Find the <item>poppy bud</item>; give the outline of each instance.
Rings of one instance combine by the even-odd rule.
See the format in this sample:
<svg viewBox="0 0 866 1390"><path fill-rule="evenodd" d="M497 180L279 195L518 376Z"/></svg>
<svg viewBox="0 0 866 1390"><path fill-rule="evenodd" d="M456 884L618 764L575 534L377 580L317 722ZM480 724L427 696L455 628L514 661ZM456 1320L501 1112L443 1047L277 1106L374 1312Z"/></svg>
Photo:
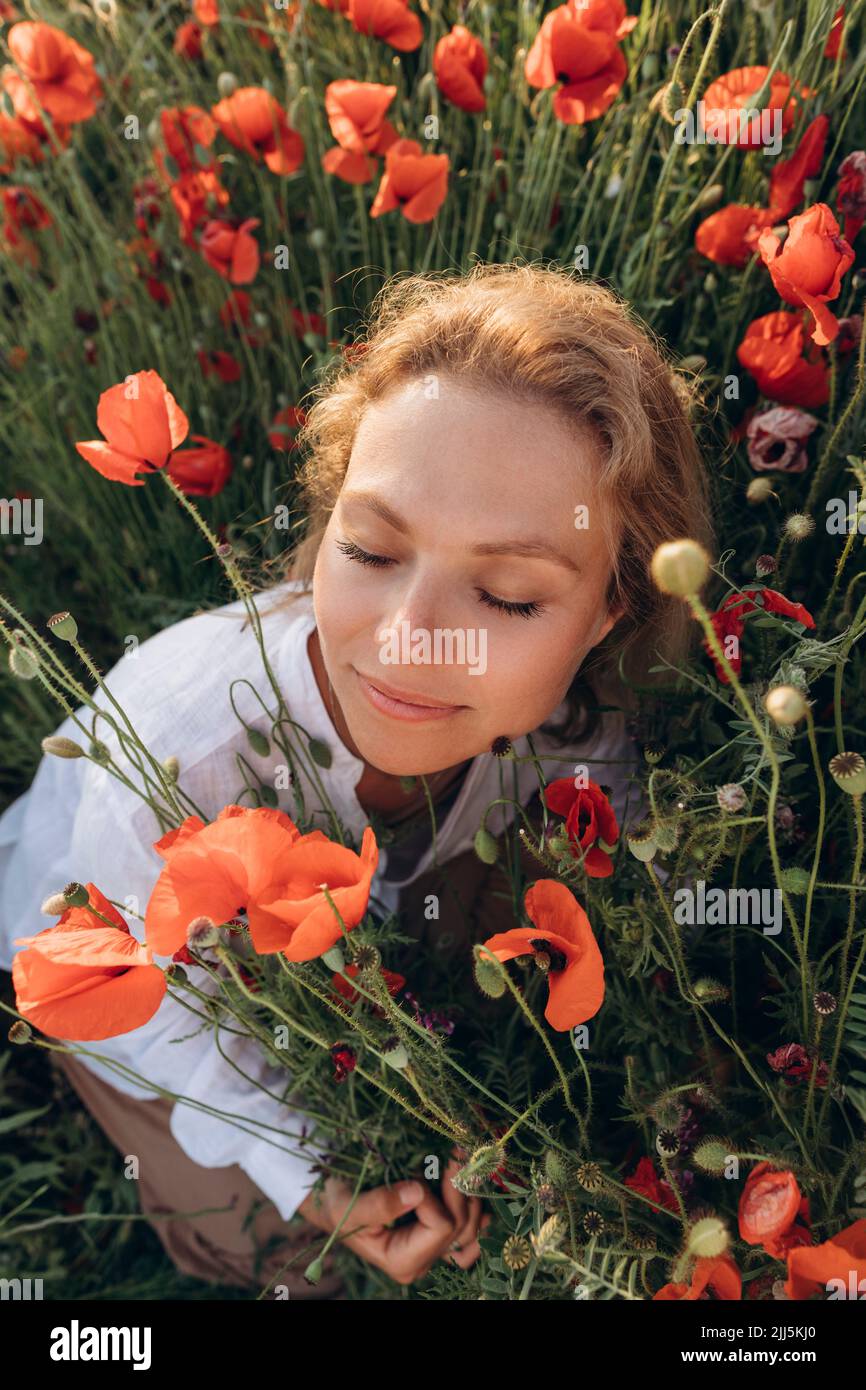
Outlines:
<svg viewBox="0 0 866 1390"><path fill-rule="evenodd" d="M16 1020L11 1026L8 1033L8 1038L10 1042L20 1045L25 1045L32 1039L32 1030L28 1024L21 1020Z"/></svg>
<svg viewBox="0 0 866 1390"><path fill-rule="evenodd" d="M862 796L866 791L866 762L860 753L846 751L836 755L830 760L829 770L838 786L850 796Z"/></svg>
<svg viewBox="0 0 866 1390"><path fill-rule="evenodd" d="M705 549L696 541L687 538L664 543L657 548L652 558L650 570L657 587L663 592L680 597L686 597L696 594L706 581L710 568L710 559Z"/></svg>
<svg viewBox="0 0 866 1390"><path fill-rule="evenodd" d="M724 185L717 183L709 186L701 193L695 201L695 208L698 210L704 210L718 205L724 197L725 193Z"/></svg>
<svg viewBox="0 0 866 1390"><path fill-rule="evenodd" d="M247 732L248 741L254 752L260 756L267 756L270 750L269 743L265 735L258 730L248 727Z"/></svg>
<svg viewBox="0 0 866 1390"><path fill-rule="evenodd" d="M474 949L474 977L480 991L489 998L499 998L503 996L507 987L501 971L491 958L477 945Z"/></svg>
<svg viewBox="0 0 866 1390"><path fill-rule="evenodd" d="M402 1070L406 1068L409 1062L409 1056L406 1048L397 1036L392 1036L386 1040L379 1055L386 1064L398 1070Z"/></svg>
<svg viewBox="0 0 866 1390"><path fill-rule="evenodd" d="M9 668L11 673L19 679L28 680L34 679L38 671L38 662L24 646L16 645L9 650Z"/></svg>
<svg viewBox="0 0 866 1390"><path fill-rule="evenodd" d="M80 883L73 881L68 884L63 890L62 895L64 897L67 907L77 907L86 906L89 902L89 897L87 889Z"/></svg>
<svg viewBox="0 0 866 1390"><path fill-rule="evenodd" d="M111 755L110 751L106 744L98 740L94 740L91 744L89 750L89 754L90 758L101 765L105 765L110 761Z"/></svg>
<svg viewBox="0 0 866 1390"><path fill-rule="evenodd" d="M709 977L704 977L694 982L693 991L696 998L706 1003L718 1002L726 999L730 996L728 988L721 983Z"/></svg>
<svg viewBox="0 0 866 1390"><path fill-rule="evenodd" d="M479 859L484 863L490 865L494 864L498 857L498 846L495 839L483 825L478 830L474 838L474 850Z"/></svg>
<svg viewBox="0 0 866 1390"><path fill-rule="evenodd" d="M687 1254L696 1258L704 1258L715 1259L724 1254L729 1248L730 1238L727 1228L722 1220L716 1216L709 1216L696 1222L689 1233L686 1249Z"/></svg>
<svg viewBox="0 0 866 1390"><path fill-rule="evenodd" d="M236 90L238 85L238 79L232 72L224 71L218 75L216 84L218 92L221 98L226 99L232 96Z"/></svg>
<svg viewBox="0 0 866 1390"><path fill-rule="evenodd" d="M43 752L62 758L73 759L85 756L84 751L74 740L61 736L49 736L42 740L41 745Z"/></svg>
<svg viewBox="0 0 866 1390"><path fill-rule="evenodd" d="M746 490L746 499L749 504L756 505L767 501L770 496L776 496L770 480L765 477L753 478Z"/></svg>
<svg viewBox="0 0 866 1390"><path fill-rule="evenodd" d="M173 783L177 782L179 774L179 760L173 754L163 761L163 767L168 778Z"/></svg>
<svg viewBox="0 0 866 1390"><path fill-rule="evenodd" d="M664 853L668 853L676 848L679 838L679 827L672 821L659 822L654 825L654 836L659 849Z"/></svg>
<svg viewBox="0 0 866 1390"><path fill-rule="evenodd" d="M50 916L60 916L68 910L69 905L63 893L54 893L46 898L43 902L40 910L42 914Z"/></svg>
<svg viewBox="0 0 866 1390"><path fill-rule="evenodd" d="M716 796L720 809L729 813L735 813L743 809L746 804L747 798L744 788L739 784L725 784L717 789Z"/></svg>
<svg viewBox="0 0 866 1390"><path fill-rule="evenodd" d="M331 970L335 972L340 972L344 970L345 966L345 958L341 947L338 943L322 954L321 958L324 964Z"/></svg>
<svg viewBox="0 0 866 1390"><path fill-rule="evenodd" d="M808 707L802 693L792 685L781 685L772 688L764 698L764 707L774 722L782 727L791 727L806 715Z"/></svg>
<svg viewBox="0 0 866 1390"><path fill-rule="evenodd" d="M705 356L698 354L693 354L682 358L679 364L681 370L689 372L699 373L705 369L707 365L707 360Z"/></svg>
<svg viewBox="0 0 866 1390"><path fill-rule="evenodd" d="M730 1140L717 1136L706 1136L696 1145L691 1154L691 1158L695 1165L707 1173L716 1176L723 1176L731 1158L736 1156L736 1152Z"/></svg>
<svg viewBox="0 0 866 1390"><path fill-rule="evenodd" d="M308 239L311 247L317 251L322 251L326 249L328 245L328 234L323 228L314 228L309 234Z"/></svg>

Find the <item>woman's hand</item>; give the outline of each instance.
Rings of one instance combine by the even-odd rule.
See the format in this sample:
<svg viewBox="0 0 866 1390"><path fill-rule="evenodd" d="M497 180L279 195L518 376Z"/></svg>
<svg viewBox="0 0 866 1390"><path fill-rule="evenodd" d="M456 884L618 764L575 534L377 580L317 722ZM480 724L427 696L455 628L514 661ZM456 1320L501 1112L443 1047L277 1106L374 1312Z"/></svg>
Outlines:
<svg viewBox="0 0 866 1390"><path fill-rule="evenodd" d="M480 1199L464 1197L452 1184L449 1177L461 1164L452 1156L443 1175L441 1203L424 1181L410 1180L361 1192L337 1237L355 1253L403 1286L424 1278L437 1258L445 1258L462 1268L469 1268L481 1254L477 1239L478 1230L489 1222L489 1216L482 1219ZM309 1194L299 1208L299 1214L323 1231L334 1231L351 1200L353 1189L340 1179L329 1178L320 1194ZM390 1230L390 1223L410 1212L415 1216L412 1222Z"/></svg>

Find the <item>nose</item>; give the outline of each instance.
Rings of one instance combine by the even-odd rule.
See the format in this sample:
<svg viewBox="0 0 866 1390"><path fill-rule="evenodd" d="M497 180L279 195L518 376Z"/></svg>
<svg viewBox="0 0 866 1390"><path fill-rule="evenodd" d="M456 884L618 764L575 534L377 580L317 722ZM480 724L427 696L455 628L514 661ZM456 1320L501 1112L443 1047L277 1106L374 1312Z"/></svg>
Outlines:
<svg viewBox="0 0 866 1390"><path fill-rule="evenodd" d="M444 576L437 577L429 567L423 569L418 567L413 574L402 579L398 590L391 595L391 601L385 606L380 627L401 631L402 624L406 623L410 632L417 630L433 631L437 627L449 627L448 617L449 609L453 609L453 595Z"/></svg>

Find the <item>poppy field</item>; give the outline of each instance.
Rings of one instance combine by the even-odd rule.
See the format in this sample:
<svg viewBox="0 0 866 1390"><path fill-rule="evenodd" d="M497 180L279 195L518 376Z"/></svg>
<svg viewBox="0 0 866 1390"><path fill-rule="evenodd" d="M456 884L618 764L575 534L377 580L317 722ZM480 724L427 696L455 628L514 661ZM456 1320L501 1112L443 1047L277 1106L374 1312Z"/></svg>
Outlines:
<svg viewBox="0 0 866 1390"><path fill-rule="evenodd" d="M164 865L137 939L98 883L59 885L4 982L0 1118L0 1274L24 1262L75 1297L209 1298L214 1292L176 1273L141 1220L113 1150L49 1071L52 1039L104 1040L148 1022L168 992L248 1033L296 1078L326 1144L321 1170L366 1187L421 1169L429 1153L460 1151L459 1189L492 1213L471 1269L438 1263L411 1296L446 1300L828 1300L866 1280L866 453L866 49L866 1L588 0L494 4L473 0L213 0L160 4L0 2L0 416L4 433L0 509L0 805L25 791L43 754L98 763L109 778L134 759ZM515 898L514 926L477 941L458 971L408 953L399 914L375 922L367 910L378 840L312 829L305 807L258 785L207 824L183 791L183 770L155 761L115 711L100 738L52 739L64 712L103 703L100 676L135 642L201 609L239 599L257 630L256 593L275 580L300 528L297 477L309 391L335 366L363 358L363 319L386 280L406 272L468 271L476 261L552 263L612 287L665 344L706 464L718 541L714 556L688 537L658 549L653 581L689 610L698 638L682 666L657 666L629 726L640 752L641 822L620 827L602 787L555 780L543 788L546 825L528 845L535 880L522 878L515 835L500 843L479 826L477 858L505 869ZM272 681L269 738L288 762L328 767L328 749L302 746L290 724L291 697ZM393 1297L390 1281L334 1246L353 1298ZM213 870L241 846L248 872L228 882ZM731 908L757 903L751 922Z"/></svg>

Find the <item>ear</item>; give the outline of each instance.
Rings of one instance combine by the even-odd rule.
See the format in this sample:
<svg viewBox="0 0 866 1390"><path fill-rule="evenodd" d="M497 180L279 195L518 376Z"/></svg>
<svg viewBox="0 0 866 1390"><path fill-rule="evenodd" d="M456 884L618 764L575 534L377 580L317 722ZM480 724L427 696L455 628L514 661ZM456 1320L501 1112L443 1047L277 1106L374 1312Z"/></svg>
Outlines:
<svg viewBox="0 0 866 1390"><path fill-rule="evenodd" d="M624 609L621 605L617 605L607 610L607 615L599 627L597 635L595 639L594 645L601 643L615 625L624 614Z"/></svg>

